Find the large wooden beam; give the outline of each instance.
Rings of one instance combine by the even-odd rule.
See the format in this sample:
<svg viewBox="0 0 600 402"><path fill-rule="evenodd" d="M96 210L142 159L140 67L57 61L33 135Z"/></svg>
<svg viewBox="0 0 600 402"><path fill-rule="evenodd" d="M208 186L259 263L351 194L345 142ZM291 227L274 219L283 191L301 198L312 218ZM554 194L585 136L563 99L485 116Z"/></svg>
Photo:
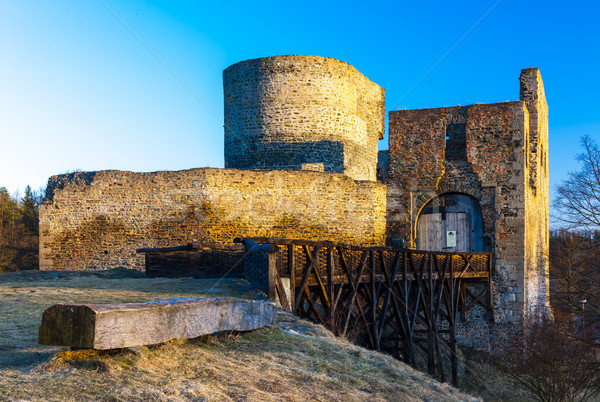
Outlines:
<svg viewBox="0 0 600 402"><path fill-rule="evenodd" d="M275 305L267 301L200 297L198 298L180 298L144 303L118 304L58 304L50 307L44 312L39 332L38 343L45 345L57 345L104 350L155 344L175 339L187 339L222 331L247 331L275 324Z"/></svg>

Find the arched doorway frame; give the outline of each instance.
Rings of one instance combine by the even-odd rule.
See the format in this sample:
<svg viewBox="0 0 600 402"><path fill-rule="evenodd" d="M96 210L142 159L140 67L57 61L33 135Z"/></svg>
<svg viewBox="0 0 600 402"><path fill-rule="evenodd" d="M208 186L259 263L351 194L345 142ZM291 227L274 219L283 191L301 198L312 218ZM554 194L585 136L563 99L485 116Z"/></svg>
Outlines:
<svg viewBox="0 0 600 402"><path fill-rule="evenodd" d="M491 243L484 232L482 210L479 192L464 191L464 189L449 189L442 192L430 191L411 192L411 201L412 211L410 248L417 248L418 226L419 219L424 211L435 199L439 199L451 195L466 197L477 205L477 226L475 236L480 236L476 242L472 234L471 242L472 246L470 251L490 251L491 247Z"/></svg>

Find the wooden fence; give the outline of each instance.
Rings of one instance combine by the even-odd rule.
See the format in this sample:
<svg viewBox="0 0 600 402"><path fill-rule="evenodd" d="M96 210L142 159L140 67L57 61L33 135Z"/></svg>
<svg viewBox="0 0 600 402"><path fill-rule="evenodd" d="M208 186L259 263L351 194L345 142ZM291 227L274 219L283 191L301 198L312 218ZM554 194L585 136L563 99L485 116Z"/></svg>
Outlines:
<svg viewBox="0 0 600 402"><path fill-rule="evenodd" d="M225 245L213 243L191 243L180 246L156 248L139 248L136 252L145 254L145 268L147 277L186 277L219 278L225 277L236 278L244 278L243 265L244 247L238 244L234 245Z"/></svg>

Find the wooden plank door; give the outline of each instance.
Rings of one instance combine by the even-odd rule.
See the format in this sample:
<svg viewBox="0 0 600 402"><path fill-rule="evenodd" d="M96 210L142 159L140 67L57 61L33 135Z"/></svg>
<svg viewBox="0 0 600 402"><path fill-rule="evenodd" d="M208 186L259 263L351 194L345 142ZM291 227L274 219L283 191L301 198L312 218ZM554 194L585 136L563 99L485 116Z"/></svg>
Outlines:
<svg viewBox="0 0 600 402"><path fill-rule="evenodd" d="M457 213L446 213L446 219L442 221L442 229L445 243L443 251L454 252L471 252L471 232L470 223L467 214L463 212ZM456 232L456 245L453 247L448 247L451 246L447 243L448 231L452 231Z"/></svg>
<svg viewBox="0 0 600 402"><path fill-rule="evenodd" d="M443 242L442 227L442 213L435 213L433 214L427 214L419 216L417 227L417 249L431 251L442 251Z"/></svg>
<svg viewBox="0 0 600 402"><path fill-rule="evenodd" d="M471 252L471 232L469 220L467 214L463 212L455 213L437 213L421 215L418 220L417 227L417 249L431 251L467 252ZM448 239L448 232L455 232L456 245L449 248Z"/></svg>

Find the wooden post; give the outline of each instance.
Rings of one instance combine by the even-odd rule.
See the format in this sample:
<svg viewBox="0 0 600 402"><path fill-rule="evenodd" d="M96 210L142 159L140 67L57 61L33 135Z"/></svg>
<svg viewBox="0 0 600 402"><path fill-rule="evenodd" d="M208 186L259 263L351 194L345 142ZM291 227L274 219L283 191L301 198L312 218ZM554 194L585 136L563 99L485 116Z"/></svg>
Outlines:
<svg viewBox="0 0 600 402"><path fill-rule="evenodd" d="M457 353L454 321L456 316L454 312L452 313L455 316L451 319L452 323L450 326L450 345L452 377L452 385L457 387L458 383L458 377L457 368L458 364Z"/></svg>
<svg viewBox="0 0 600 402"><path fill-rule="evenodd" d="M495 322L495 319L493 303L493 256L489 254L488 259L488 286L489 308L488 306L489 312L489 316L490 322Z"/></svg>
<svg viewBox="0 0 600 402"><path fill-rule="evenodd" d="M467 321L467 299L466 286L466 282L460 279L459 280L459 287L461 296L462 304L462 319L465 324Z"/></svg>
<svg viewBox="0 0 600 402"><path fill-rule="evenodd" d="M409 253L404 251L403 266L403 275L404 297L404 310L403 314L405 321L407 325L407 338L405 347L408 355L407 363L414 367L416 366L416 360L414 348L413 337L413 328L411 322L410 316L410 312L408 308L410 301L410 297L411 285L408 279L408 273Z"/></svg>
<svg viewBox="0 0 600 402"><path fill-rule="evenodd" d="M277 295L276 288L277 261L277 251L269 251L268 254L268 300L276 300Z"/></svg>
<svg viewBox="0 0 600 402"><path fill-rule="evenodd" d="M333 272L334 265L333 256L333 246L327 246L327 261L326 265L327 277L327 288L329 300L329 314L330 326L332 331L336 332L335 323L335 304L334 295Z"/></svg>
<svg viewBox="0 0 600 402"><path fill-rule="evenodd" d="M427 309L428 324L427 333L427 363L428 373L435 377L435 366L434 341L435 343L433 325L434 327L433 318L433 303L432 260L435 256L429 253L424 258L429 257L428 266L428 278L427 283L429 288L427 298L424 299L424 308Z"/></svg>
<svg viewBox="0 0 600 402"><path fill-rule="evenodd" d="M151 274L151 263L150 252L145 252L145 262L146 272L146 276L148 276L149 270Z"/></svg>
<svg viewBox="0 0 600 402"><path fill-rule="evenodd" d="M296 272L295 255L294 244L287 245L288 257L288 270L290 277L290 309L295 313L292 303L296 300Z"/></svg>
<svg viewBox="0 0 600 402"><path fill-rule="evenodd" d="M433 255L433 261L435 264L437 275L437 280L434 280L433 293L434 299L431 300L433 313L432 318L435 345L437 357L438 369L440 372L441 382L445 382L446 380L444 369L443 354L440 345L440 340L438 326L438 321L440 318L440 306L444 288L444 284L447 266L444 263L444 268L440 272L439 265L438 255ZM448 257L446 255L446 262ZM430 274L432 271L430 268Z"/></svg>
<svg viewBox="0 0 600 402"><path fill-rule="evenodd" d="M456 304L457 297L454 296L458 294L456 287L457 279L454 278L454 259L453 255L450 259L450 274L449 278L450 284L450 306L448 307L450 339L452 374L452 384L457 387L458 383L458 379L457 368L458 364L455 332L455 328L457 308Z"/></svg>
<svg viewBox="0 0 600 402"><path fill-rule="evenodd" d="M370 261L370 270L371 310L371 316L369 326L369 330L372 334L373 344L373 349L380 351L380 346L378 341L377 330L377 299L375 281L375 272L376 266L375 255L375 251L371 250L369 253Z"/></svg>

